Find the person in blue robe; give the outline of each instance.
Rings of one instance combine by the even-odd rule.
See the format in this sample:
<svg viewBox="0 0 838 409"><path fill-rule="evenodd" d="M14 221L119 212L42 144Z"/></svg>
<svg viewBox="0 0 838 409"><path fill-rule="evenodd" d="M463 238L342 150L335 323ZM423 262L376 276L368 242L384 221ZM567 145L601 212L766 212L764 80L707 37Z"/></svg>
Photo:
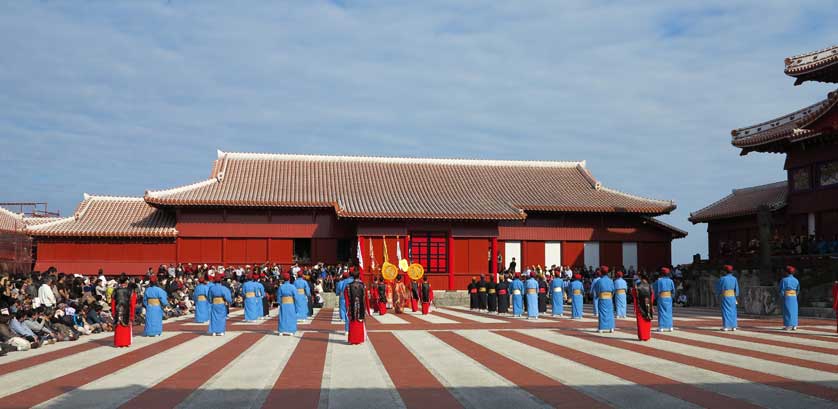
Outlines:
<svg viewBox="0 0 838 409"><path fill-rule="evenodd" d="M627 297L626 293L628 288L627 283L623 278L624 273L621 270L616 273L616 278L614 281L614 298L616 310L616 318L626 318L627 312Z"/></svg>
<svg viewBox="0 0 838 409"><path fill-rule="evenodd" d="M307 320L309 310L308 301L311 291L307 281L301 276L294 279L293 284L297 291L295 298L297 318L300 322Z"/></svg>
<svg viewBox="0 0 838 409"><path fill-rule="evenodd" d="M515 276L510 286L510 291L512 295L513 316L517 317L521 317L523 314L523 294L525 289L523 283L520 279L520 273L516 271Z"/></svg>
<svg viewBox="0 0 838 409"><path fill-rule="evenodd" d="M780 296L783 307L783 325L785 330L797 330L798 322L798 298L800 291L800 285L798 280L794 276L796 269L792 266L786 266L787 276L781 280L779 288Z"/></svg>
<svg viewBox="0 0 838 409"><path fill-rule="evenodd" d="M734 268L730 265L724 265L722 271L725 275L720 278L716 284L716 293L721 299L721 309L723 326L722 331L736 331L737 327L737 298L739 295L739 288L738 281L733 274Z"/></svg>
<svg viewBox="0 0 838 409"><path fill-rule="evenodd" d="M244 321L257 321L263 314L263 300L265 296L264 288L262 284L258 282L259 277L258 274L254 274L251 279L243 284L240 291L244 301Z"/></svg>
<svg viewBox="0 0 838 409"><path fill-rule="evenodd" d="M535 277L535 272L533 272L528 279L525 284L526 288L527 306L527 319L537 319L539 314L538 303L538 294L539 284Z"/></svg>
<svg viewBox="0 0 838 409"><path fill-rule="evenodd" d="M150 337L161 336L163 327L162 321L164 314L163 308L169 305L167 299L167 293L157 285L158 280L156 275L150 276L150 282L144 293L143 300L143 304L146 310L145 319L144 335Z"/></svg>
<svg viewBox="0 0 838 409"><path fill-rule="evenodd" d="M290 273L286 272L281 275L282 282L277 291L277 299L279 303L278 328L279 335L289 336L295 334L297 330L297 315L295 297L297 293L295 286L290 283Z"/></svg>
<svg viewBox="0 0 838 409"><path fill-rule="evenodd" d="M567 297L564 291L565 283L557 273L551 281L549 291L550 289L551 309L551 315L563 317L564 315L564 302Z"/></svg>
<svg viewBox="0 0 838 409"><path fill-rule="evenodd" d="M339 313L341 321L345 323L347 322L346 303L344 291L349 282L349 271L344 271L342 277L342 279L337 283L335 288L339 301Z"/></svg>
<svg viewBox="0 0 838 409"><path fill-rule="evenodd" d="M215 276L215 284L210 287L208 294L211 304L209 326L209 332L214 336L223 336L226 330L226 325L228 305L232 303L231 291L225 286L220 283L224 275L219 274Z"/></svg>
<svg viewBox="0 0 838 409"><path fill-rule="evenodd" d="M203 276L199 278L199 283L195 288L193 292L193 299L195 306L195 323L204 323L209 320L210 302L209 303L208 293L209 287L206 283L206 280Z"/></svg>
<svg viewBox="0 0 838 409"><path fill-rule="evenodd" d="M613 298L614 286L613 282L607 274L607 269L604 267L599 270L600 277L592 286L592 292L597 295L596 302L593 307L597 311L598 325L598 332L613 332L615 327Z"/></svg>
<svg viewBox="0 0 838 409"><path fill-rule="evenodd" d="M590 294L592 298L593 309L592 309L594 317L598 317L598 307L597 309L598 301L598 294L594 293L593 289L596 283L600 278L601 273L602 273L600 269L597 269L595 273L597 275L593 279L591 283L591 287L589 289Z"/></svg>
<svg viewBox="0 0 838 409"><path fill-rule="evenodd" d="M660 276L655 282L653 286L654 294L657 304L659 327L658 331L661 332L667 331L672 332L674 327L673 322L673 301L675 289L674 281L669 277L670 271L667 267L662 267L660 271Z"/></svg>
<svg viewBox="0 0 838 409"><path fill-rule="evenodd" d="M350 276L348 271L345 273L347 276L343 281L343 285L341 288L340 296L344 303L344 312L343 310L344 317L344 321L345 333L349 334L350 320L348 314L346 300L346 290L350 284L355 281L354 277Z"/></svg>
<svg viewBox="0 0 838 409"><path fill-rule="evenodd" d="M574 278L569 287L569 291L571 295L572 313L572 319L583 319L584 290L584 286L581 280L582 278L581 274L574 274Z"/></svg>

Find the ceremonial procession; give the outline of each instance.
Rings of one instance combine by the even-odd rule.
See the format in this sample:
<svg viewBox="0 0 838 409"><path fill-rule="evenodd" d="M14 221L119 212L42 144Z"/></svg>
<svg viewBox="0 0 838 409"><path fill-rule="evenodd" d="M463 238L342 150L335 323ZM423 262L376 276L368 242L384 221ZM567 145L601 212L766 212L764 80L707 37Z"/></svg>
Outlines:
<svg viewBox="0 0 838 409"><path fill-rule="evenodd" d="M316 0L233 5L222 2L11 2L0 6L1 84L0 153L0 409L49 408L517 409L574 408L685 409L703 408L838 409L838 89L838 26L836 5L820 2L617 3L613 2L397 2Z"/></svg>

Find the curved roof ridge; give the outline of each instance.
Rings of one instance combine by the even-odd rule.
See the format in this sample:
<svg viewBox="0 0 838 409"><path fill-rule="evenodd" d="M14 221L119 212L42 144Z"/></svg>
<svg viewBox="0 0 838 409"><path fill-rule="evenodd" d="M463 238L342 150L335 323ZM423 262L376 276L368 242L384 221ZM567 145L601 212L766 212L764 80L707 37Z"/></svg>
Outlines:
<svg viewBox="0 0 838 409"><path fill-rule="evenodd" d="M22 213L17 213L0 206L0 213L4 213L11 217L14 217L23 220L24 216Z"/></svg>
<svg viewBox="0 0 838 409"><path fill-rule="evenodd" d="M128 196L106 195L96 195L92 194L84 193L84 200L93 200L116 201L142 201L144 197L136 196Z"/></svg>
<svg viewBox="0 0 838 409"><path fill-rule="evenodd" d="M219 159L225 157L229 159L279 160L321 161L330 162L358 162L381 163L410 164L430 164L476 166L510 166L533 167L573 167L580 166L585 167L586 161L548 161L506 160L451 158L435 158L372 156L330 155L320 155L298 154L238 152L226 152L218 150Z"/></svg>
<svg viewBox="0 0 838 409"><path fill-rule="evenodd" d="M784 181L773 182L749 187L741 188L736 188L732 189L732 193L743 193L753 191L763 190L777 188L781 186L786 186L788 181L782 180Z"/></svg>
<svg viewBox="0 0 838 409"><path fill-rule="evenodd" d="M788 75L797 75L801 72L806 71L833 62L838 61L838 44L833 46L789 57L784 60L785 67L784 72Z"/></svg>
<svg viewBox="0 0 838 409"><path fill-rule="evenodd" d="M765 132L770 130L793 122L797 124L808 122L806 119L811 116L822 111L825 107L835 103L838 99L834 97L835 92L830 92L825 99L819 101L813 104L797 110L793 112L785 114L763 122L741 128L737 128L731 131L734 140L741 139L758 133Z"/></svg>
<svg viewBox="0 0 838 409"><path fill-rule="evenodd" d="M664 200L651 198L632 194L621 191L616 189L610 188L600 185L599 190L603 190L612 193L620 195L637 200L641 200L645 201L656 202L660 204L669 205L673 208L670 211L675 209L676 206L674 201L670 200Z"/></svg>
<svg viewBox="0 0 838 409"><path fill-rule="evenodd" d="M153 197L159 197L165 195L174 194L188 191L194 189L210 185L214 183L218 183L220 180L217 178L212 178L201 181L168 189L156 190L146 190L142 199L148 201L148 198Z"/></svg>

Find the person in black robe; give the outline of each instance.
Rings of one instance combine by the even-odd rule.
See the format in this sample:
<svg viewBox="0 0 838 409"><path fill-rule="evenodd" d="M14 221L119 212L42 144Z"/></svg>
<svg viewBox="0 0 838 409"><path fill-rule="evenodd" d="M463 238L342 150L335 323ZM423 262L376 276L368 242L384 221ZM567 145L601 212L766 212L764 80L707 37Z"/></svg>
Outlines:
<svg viewBox="0 0 838 409"><path fill-rule="evenodd" d="M488 288L488 283L486 280L484 275L480 275L480 279L477 284L478 292L478 310L487 310L488 296L487 292Z"/></svg>
<svg viewBox="0 0 838 409"><path fill-rule="evenodd" d="M268 316L271 307L273 302L276 289L271 282L271 281L264 277L260 280L265 289L265 298L262 303L263 309L263 316Z"/></svg>
<svg viewBox="0 0 838 409"><path fill-rule="evenodd" d="M378 294L379 310L379 314L382 315L386 314L386 303L387 305L386 288L387 288L385 280L382 277L379 281L377 288Z"/></svg>
<svg viewBox="0 0 838 409"><path fill-rule="evenodd" d="M411 280L410 288L411 294L411 307L414 313L415 312L419 311L419 305L420 295L419 293L420 289L419 284L417 280Z"/></svg>
<svg viewBox="0 0 838 409"><path fill-rule="evenodd" d="M540 275L538 281L539 286L537 295L538 305L538 309L540 313L546 313L547 309L547 302L548 284L543 275Z"/></svg>
<svg viewBox="0 0 838 409"><path fill-rule="evenodd" d="M472 280L467 288L468 290L470 303L469 306L472 311L478 308L478 294L477 279L472 276Z"/></svg>
<svg viewBox="0 0 838 409"><path fill-rule="evenodd" d="M500 278L500 282L496 285L497 293L497 310L499 314L507 314L510 303L509 287L509 283L507 280L507 275L505 274Z"/></svg>
<svg viewBox="0 0 838 409"><path fill-rule="evenodd" d="M497 289L497 285L495 281L493 277L487 284L487 296L488 312L497 312L498 302Z"/></svg>

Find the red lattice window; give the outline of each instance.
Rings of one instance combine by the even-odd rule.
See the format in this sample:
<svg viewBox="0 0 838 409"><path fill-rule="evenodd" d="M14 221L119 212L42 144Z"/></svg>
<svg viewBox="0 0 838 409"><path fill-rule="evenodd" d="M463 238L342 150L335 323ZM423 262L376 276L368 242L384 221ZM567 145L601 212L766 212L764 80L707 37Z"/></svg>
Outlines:
<svg viewBox="0 0 838 409"><path fill-rule="evenodd" d="M448 242L447 235L443 232L412 232L410 239L410 252L409 256L412 262L418 263L422 265L427 273L448 273L448 267L447 263L448 257Z"/></svg>

